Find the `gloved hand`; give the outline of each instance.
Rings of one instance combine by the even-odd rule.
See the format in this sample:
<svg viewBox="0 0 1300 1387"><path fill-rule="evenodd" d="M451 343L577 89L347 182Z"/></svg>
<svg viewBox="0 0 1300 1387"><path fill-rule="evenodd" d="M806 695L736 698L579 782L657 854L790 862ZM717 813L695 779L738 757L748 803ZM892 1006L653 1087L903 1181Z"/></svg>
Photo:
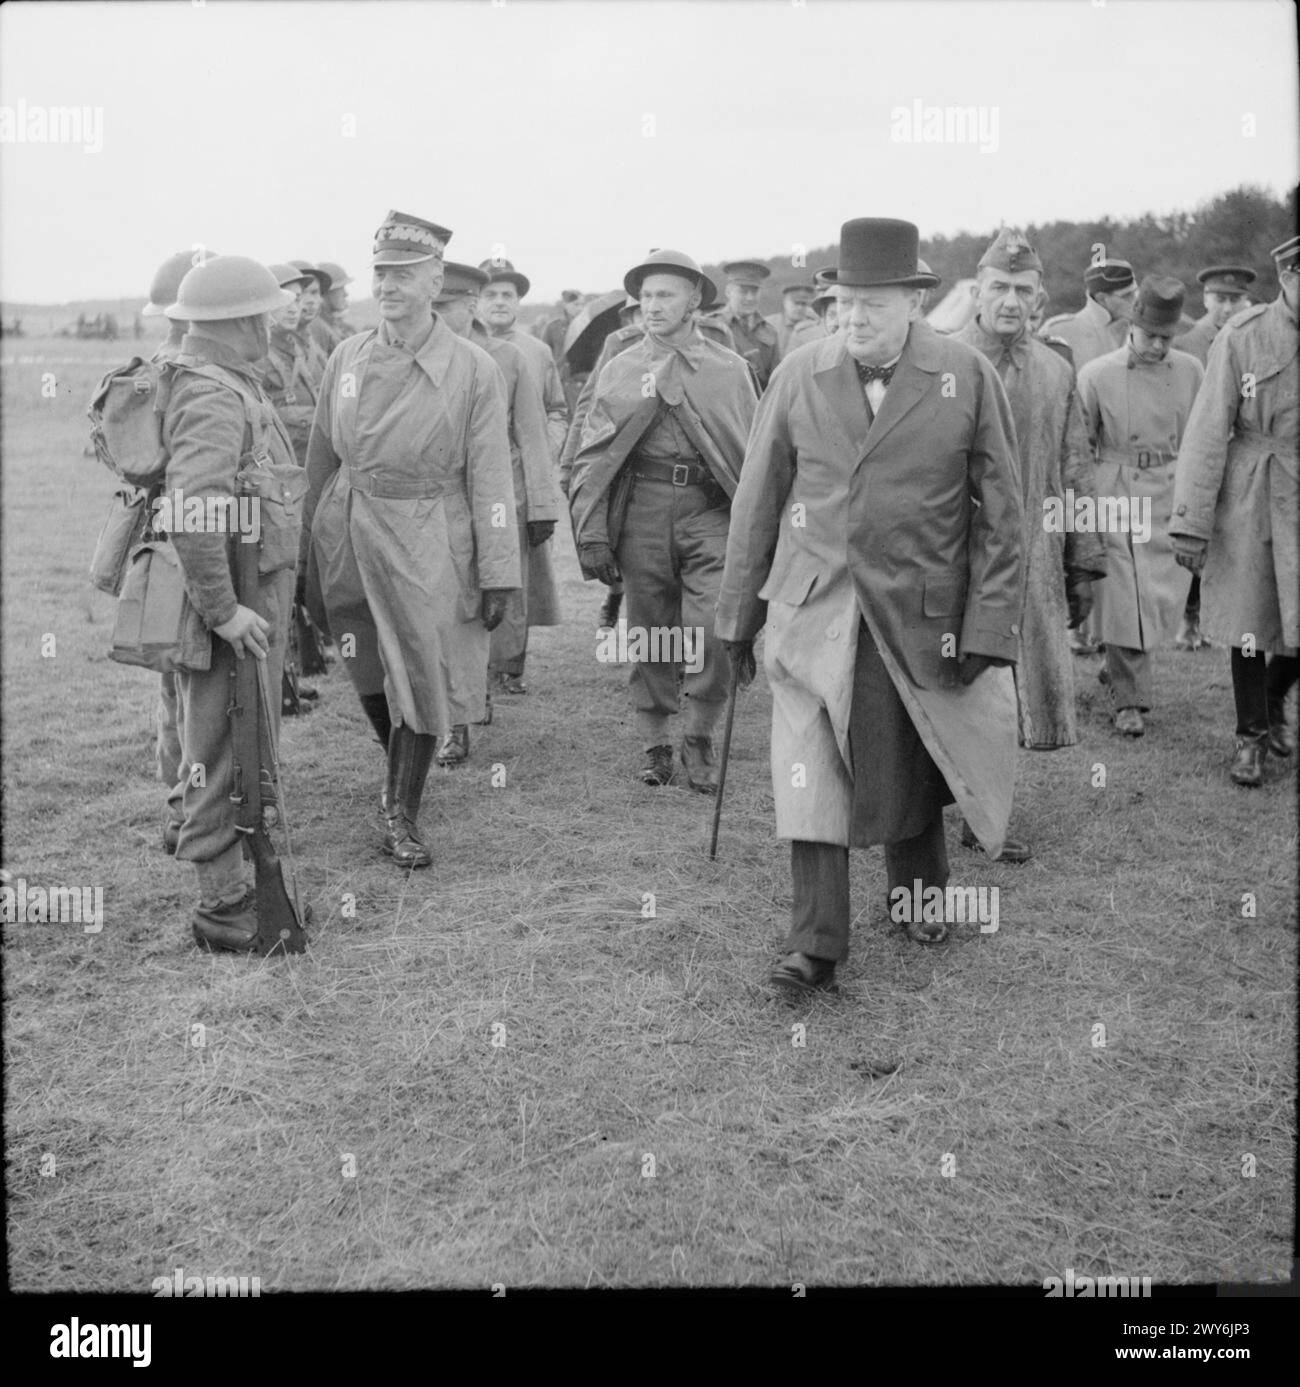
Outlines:
<svg viewBox="0 0 1300 1387"><path fill-rule="evenodd" d="M492 632L503 619L511 590L483 590L481 602L481 620L486 630Z"/></svg>
<svg viewBox="0 0 1300 1387"><path fill-rule="evenodd" d="M967 654L962 656L959 665L959 675L963 685L969 685L988 668L1006 668L1013 662L997 657L991 657L979 654Z"/></svg>
<svg viewBox="0 0 1300 1387"><path fill-rule="evenodd" d="M591 572L598 580L607 586L612 586L620 582L621 574L614 555L607 543L581 544L579 552L580 561L584 570Z"/></svg>
<svg viewBox="0 0 1300 1387"><path fill-rule="evenodd" d="M748 687L754 680L756 673L756 665L752 641L728 641L724 643L732 674L736 677L739 688Z"/></svg>
<svg viewBox="0 0 1300 1387"><path fill-rule="evenodd" d="M1182 535L1173 535L1171 539L1177 564L1186 568L1194 574L1198 574L1204 569L1208 540Z"/></svg>
<svg viewBox="0 0 1300 1387"><path fill-rule="evenodd" d="M549 540L555 529L556 521L530 521L526 522L528 544L531 549L537 547Z"/></svg>
<svg viewBox="0 0 1300 1387"><path fill-rule="evenodd" d="M1068 627L1072 630L1080 627L1087 618L1093 606L1092 583L1091 579L1085 576L1068 575L1066 579L1066 593L1069 616Z"/></svg>

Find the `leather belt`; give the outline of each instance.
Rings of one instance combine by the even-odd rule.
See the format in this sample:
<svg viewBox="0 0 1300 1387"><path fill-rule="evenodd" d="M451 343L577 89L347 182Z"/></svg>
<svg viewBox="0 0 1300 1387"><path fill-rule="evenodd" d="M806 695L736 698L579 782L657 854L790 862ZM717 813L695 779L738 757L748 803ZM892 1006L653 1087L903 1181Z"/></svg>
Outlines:
<svg viewBox="0 0 1300 1387"><path fill-rule="evenodd" d="M350 489L381 499L434 499L460 489L459 482L428 478L415 478L411 479L387 478L366 472L359 472L345 465L339 468L340 483Z"/></svg>
<svg viewBox="0 0 1300 1387"><path fill-rule="evenodd" d="M1133 466L1140 470L1171 465L1177 459L1175 453L1157 449L1141 449L1125 450L1107 449L1102 452L1101 462L1113 462L1122 466Z"/></svg>
<svg viewBox="0 0 1300 1387"><path fill-rule="evenodd" d="M672 464L646 459L638 458L633 460L633 475L641 479L668 483L680 487L716 484L716 480L707 465L683 463Z"/></svg>

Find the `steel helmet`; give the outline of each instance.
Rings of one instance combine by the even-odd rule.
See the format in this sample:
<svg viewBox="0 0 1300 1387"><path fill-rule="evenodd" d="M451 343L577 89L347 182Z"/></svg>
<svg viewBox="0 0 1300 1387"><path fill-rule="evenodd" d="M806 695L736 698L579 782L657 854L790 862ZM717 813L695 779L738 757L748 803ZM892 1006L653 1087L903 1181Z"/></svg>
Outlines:
<svg viewBox="0 0 1300 1387"><path fill-rule="evenodd" d="M234 319L262 314L286 306L293 297L279 287L275 276L266 266L248 257L231 255L216 258L190 269L181 281L176 302L166 309L167 317L193 322Z"/></svg>
<svg viewBox="0 0 1300 1387"><path fill-rule="evenodd" d="M321 261L316 262L318 269L329 277L331 288L337 289L353 282L352 278L346 272L342 266L334 262Z"/></svg>
<svg viewBox="0 0 1300 1387"><path fill-rule="evenodd" d="M142 309L142 316L161 316L176 299L180 284L187 272L203 259L209 260L216 258L216 254L205 250L193 252L185 251L171 256L156 271L151 284L148 304Z"/></svg>
<svg viewBox="0 0 1300 1387"><path fill-rule="evenodd" d="M276 279L281 288L285 288L293 284L308 284L312 282L313 276L288 262L270 264L268 268Z"/></svg>
<svg viewBox="0 0 1300 1387"><path fill-rule="evenodd" d="M315 279L318 284L323 295L329 291L332 286L332 277L323 267L303 259L299 259L288 262L303 273Z"/></svg>
<svg viewBox="0 0 1300 1387"><path fill-rule="evenodd" d="M704 273L693 259L684 253L672 250L656 248L649 253L645 260L628 271L624 279L624 287L629 296L639 297L642 280L649 274L655 272L676 274L695 283L703 295L698 309L705 311L717 301L717 287L713 280Z"/></svg>

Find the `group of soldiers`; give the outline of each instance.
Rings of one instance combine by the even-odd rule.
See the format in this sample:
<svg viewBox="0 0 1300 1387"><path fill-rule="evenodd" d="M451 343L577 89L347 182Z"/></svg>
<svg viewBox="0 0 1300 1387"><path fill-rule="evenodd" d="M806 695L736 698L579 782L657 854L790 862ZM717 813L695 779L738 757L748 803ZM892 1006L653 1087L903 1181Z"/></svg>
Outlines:
<svg viewBox="0 0 1300 1387"><path fill-rule="evenodd" d="M1296 676L1296 360L1300 238L1277 248L1278 300L1217 317L1252 272L1222 267L1203 274L1208 316L1179 350L1184 287L1112 259L1086 271L1087 308L1043 324L1042 262L1023 234L1002 230L979 262L972 320L948 336L924 322L925 298L939 281L918 256L918 228L895 218L858 218L843 224L837 264L783 288L781 313L764 320L756 307L766 266L730 261L723 290L684 252L656 249L626 271L626 324L610 334L585 381L564 377L565 349L582 297L570 292L538 338L517 323L529 280L499 257L474 266L444 259L452 231L424 218L391 211L376 232L371 266L380 327L350 332L342 268L299 261L267 267L237 255L164 265L150 307L170 316L167 487L189 495L233 495L256 433L265 476L259 593L236 601L224 536L175 536L188 596L214 636L211 668L165 676L159 774L170 784L168 841L199 873L195 936L210 948L250 949L257 927L229 802L226 691L233 659L267 659L278 681L295 597L340 657L388 761L378 806L382 849L404 870L432 863L417 820L431 763L456 766L470 755L468 726L492 719L492 693L523 694L528 626L558 622L550 548L563 493L583 574L609 586L602 621L625 593L627 630L679 637L632 663L630 678L647 786L671 783L675 742L687 785L717 793L716 731L729 694L753 680L758 632L773 700L771 759L778 836L792 841L793 925L770 984L790 994L829 985L849 943L848 847L884 844L889 893L948 885L943 806L959 804L963 845L1007 861L1026 861L1031 847L1008 836L1017 746L1051 750L1077 741L1071 635L1092 619L1122 735L1141 735L1151 702L1151 655L1172 633L1193 571L1203 571L1203 628L1231 652L1238 721L1233 780L1259 785L1265 754L1292 755L1282 703ZM944 939L950 922L930 914L900 921L921 944Z"/></svg>

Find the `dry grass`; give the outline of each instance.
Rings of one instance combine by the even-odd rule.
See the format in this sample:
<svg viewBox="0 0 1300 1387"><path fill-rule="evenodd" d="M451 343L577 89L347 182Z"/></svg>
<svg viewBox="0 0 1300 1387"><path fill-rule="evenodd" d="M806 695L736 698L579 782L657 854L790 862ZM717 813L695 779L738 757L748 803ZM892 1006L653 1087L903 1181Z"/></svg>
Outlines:
<svg viewBox="0 0 1300 1387"><path fill-rule="evenodd" d="M764 691L751 692L740 711L718 863L706 860L709 802L676 787L653 793L633 782L637 746L621 673L594 661L596 591L561 557L569 625L535 635L530 696L501 708L494 727L475 730L471 765L432 775L424 821L437 864L406 880L375 852L371 813L383 765L343 674L331 671L315 714L285 725L284 756L299 871L317 914L309 954L280 962L200 956L188 940L193 875L155 848L162 793L152 779L153 678L106 661L108 603L88 603L83 577L109 479L81 450L84 396L106 363L102 344L56 344L50 355L86 351L51 401L38 398L39 362L4 371L4 866L30 881L103 885L108 923L99 937L43 924L5 929L9 1280L15 1289L140 1290L170 1272L261 1276L263 1289L757 1284L1035 1283L1062 1273L1146 1275L1161 1281L1278 1279L1289 1273L1293 1211L1294 783L1276 774L1253 795L1225 783L1232 703L1223 652L1163 657L1151 733L1138 745L1113 739L1095 683L1082 678L1083 744L1063 753L1025 755L1017 804L1038 856L1024 869L991 866L951 843L955 881L1000 885L1003 923L994 937L964 926L944 948L922 950L882 920L880 853L853 855L856 934L840 993L792 1012L756 986L784 931L789 899L787 848L772 838ZM1241 918L1244 891L1258 894L1258 919ZM40 657L41 633L57 634L56 658Z"/></svg>

